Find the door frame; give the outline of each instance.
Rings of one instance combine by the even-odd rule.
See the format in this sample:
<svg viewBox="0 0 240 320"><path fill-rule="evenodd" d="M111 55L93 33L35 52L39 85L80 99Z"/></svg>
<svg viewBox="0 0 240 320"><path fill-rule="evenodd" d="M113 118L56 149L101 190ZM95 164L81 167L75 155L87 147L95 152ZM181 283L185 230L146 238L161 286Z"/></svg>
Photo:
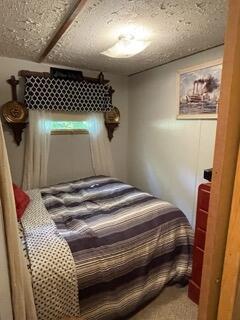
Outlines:
<svg viewBox="0 0 240 320"><path fill-rule="evenodd" d="M198 320L232 319L234 318L224 318L220 315L223 311L221 307L221 303L227 303L226 298L222 293L222 298L220 306L219 301L221 290L221 285L225 252L231 208L238 154L240 137L240 0L229 0L228 22L225 37L221 92L214 157L213 174L209 207L209 215L207 229L205 253L204 257L202 281L199 307Z"/></svg>
<svg viewBox="0 0 240 320"><path fill-rule="evenodd" d="M235 319L239 318L240 312L240 255L240 189L240 150L239 148L238 160L234 188L230 219L228 236L226 250L223 273L221 288L219 305L218 312L218 320L228 320Z"/></svg>

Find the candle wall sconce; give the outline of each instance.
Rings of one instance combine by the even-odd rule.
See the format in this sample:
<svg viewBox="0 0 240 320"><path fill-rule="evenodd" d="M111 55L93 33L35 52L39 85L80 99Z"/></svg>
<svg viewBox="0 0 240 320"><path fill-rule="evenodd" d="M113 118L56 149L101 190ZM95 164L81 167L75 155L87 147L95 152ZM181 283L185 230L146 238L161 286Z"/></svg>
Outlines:
<svg viewBox="0 0 240 320"><path fill-rule="evenodd" d="M28 111L25 106L25 105L18 101L17 98L17 86L19 83L19 81L15 79L15 76L10 76L12 77L6 81L10 84L12 91L12 100L4 104L1 109L3 117L7 124L12 130L14 135L14 139L17 145L20 145L22 138L22 133L24 128L26 128L27 124L26 120L28 116Z"/></svg>

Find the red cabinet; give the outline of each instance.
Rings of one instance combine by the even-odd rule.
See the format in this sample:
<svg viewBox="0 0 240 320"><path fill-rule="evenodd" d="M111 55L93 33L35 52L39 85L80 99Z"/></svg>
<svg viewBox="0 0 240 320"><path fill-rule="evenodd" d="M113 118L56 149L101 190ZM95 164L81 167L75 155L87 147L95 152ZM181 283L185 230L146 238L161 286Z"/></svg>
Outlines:
<svg viewBox="0 0 240 320"><path fill-rule="evenodd" d="M206 235L209 203L211 183L207 183L205 184L201 184L198 189L197 211L196 218L195 237L194 241L193 256L193 260L192 277L189 283L188 291L188 295L191 300L198 304L199 302L201 283L202 272L204 252Z"/></svg>

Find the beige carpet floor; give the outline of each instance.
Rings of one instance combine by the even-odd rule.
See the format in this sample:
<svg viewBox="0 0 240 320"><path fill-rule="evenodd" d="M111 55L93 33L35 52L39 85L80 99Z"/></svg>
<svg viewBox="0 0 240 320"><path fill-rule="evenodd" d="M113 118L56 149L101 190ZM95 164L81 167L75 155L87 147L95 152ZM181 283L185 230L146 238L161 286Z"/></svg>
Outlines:
<svg viewBox="0 0 240 320"><path fill-rule="evenodd" d="M164 289L159 296L136 314L127 320L197 320L197 305L190 300L187 295L187 287L181 288L175 286L171 286Z"/></svg>

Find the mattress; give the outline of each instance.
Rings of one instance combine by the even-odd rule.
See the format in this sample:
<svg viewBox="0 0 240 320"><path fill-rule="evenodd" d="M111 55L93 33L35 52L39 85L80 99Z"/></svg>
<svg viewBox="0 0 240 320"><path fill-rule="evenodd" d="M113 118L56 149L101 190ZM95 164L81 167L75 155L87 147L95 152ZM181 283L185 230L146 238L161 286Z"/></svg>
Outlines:
<svg viewBox="0 0 240 320"><path fill-rule="evenodd" d="M97 176L41 189L43 202L61 237L65 239L71 251L75 263L81 314L84 319L95 320L125 319L133 312L160 293L163 287L176 282L183 283L191 276L193 235L192 229L185 215L176 207L134 187L112 178L101 176Z"/></svg>

